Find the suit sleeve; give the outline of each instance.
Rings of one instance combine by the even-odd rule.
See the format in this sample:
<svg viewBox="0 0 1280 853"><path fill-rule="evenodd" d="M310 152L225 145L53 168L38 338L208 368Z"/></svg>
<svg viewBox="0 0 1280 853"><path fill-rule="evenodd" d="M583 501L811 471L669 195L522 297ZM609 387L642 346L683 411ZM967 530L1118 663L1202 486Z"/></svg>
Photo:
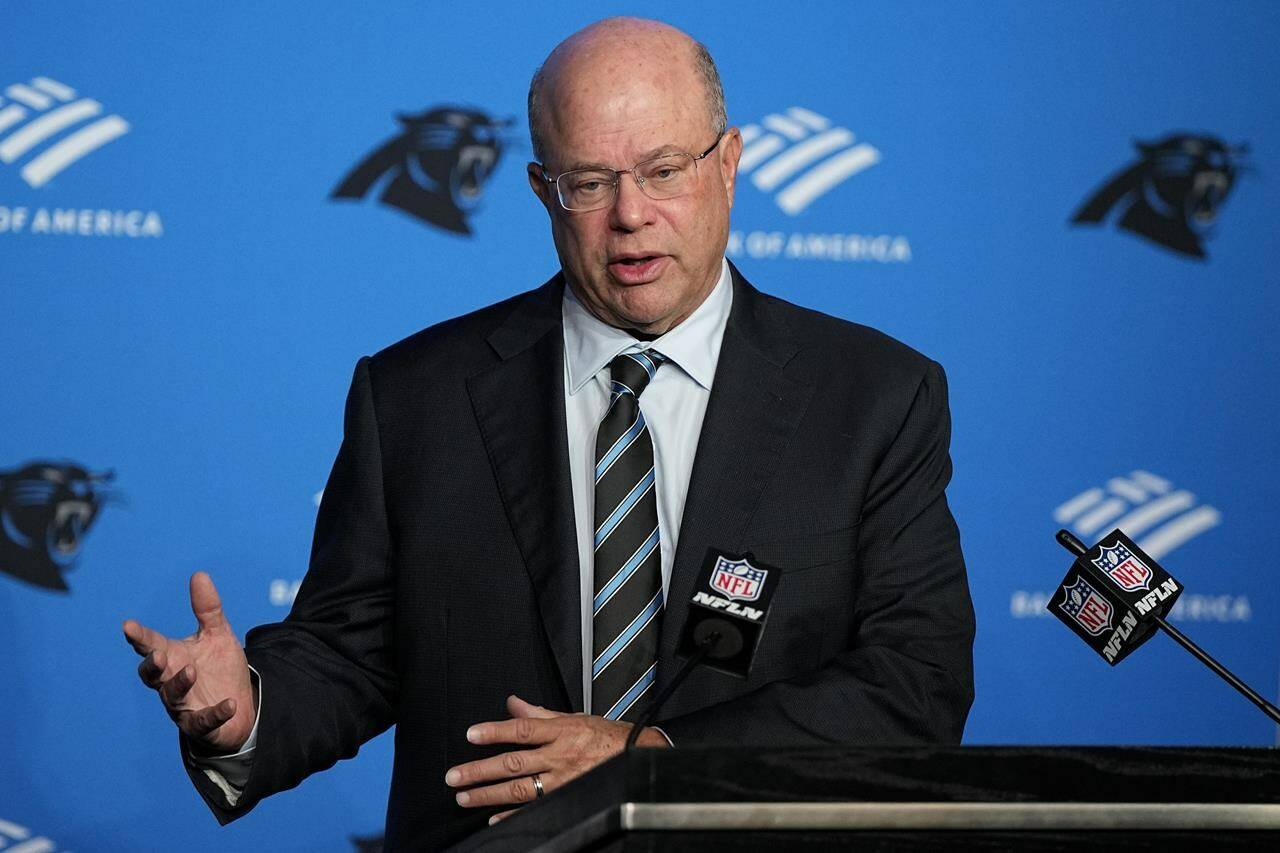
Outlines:
<svg viewBox="0 0 1280 853"><path fill-rule="evenodd" d="M346 405L343 440L325 490L317 519L309 568L289 616L283 622L258 627L248 633L245 652L265 688L258 724L258 739L249 776L234 809L227 807L225 795L196 767L186 764L193 781L222 824L243 815L265 796L298 785L306 776L355 755L360 745L392 725L397 692L393 637L394 603L393 551L384 498L382 458L368 358L358 362Z"/></svg>
<svg viewBox="0 0 1280 853"><path fill-rule="evenodd" d="M946 383L941 367L930 361L904 419L871 478L860 522L856 570L859 576L851 618L856 629L850 646L810 673L768 684L744 696L659 723L676 745L746 743L772 746L858 745L959 743L973 696L972 647L975 625L957 527L946 503L945 488L952 474L949 453L950 427Z"/></svg>

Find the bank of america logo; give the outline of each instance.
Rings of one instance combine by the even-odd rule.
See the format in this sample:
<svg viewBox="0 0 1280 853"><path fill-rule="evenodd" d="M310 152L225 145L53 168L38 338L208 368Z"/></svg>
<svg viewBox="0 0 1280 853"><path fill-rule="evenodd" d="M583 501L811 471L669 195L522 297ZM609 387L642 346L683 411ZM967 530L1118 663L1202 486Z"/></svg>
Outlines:
<svg viewBox="0 0 1280 853"><path fill-rule="evenodd" d="M867 143L855 143L855 135L847 128L834 126L828 118L801 107L793 106L781 113L767 115L759 124L749 124L741 128L744 145L738 170L749 177L757 188L772 195L777 205L786 213L793 216L800 213L816 200L856 174L878 163L882 157L879 150Z"/></svg>
<svg viewBox="0 0 1280 853"><path fill-rule="evenodd" d="M14 846L7 849L13 853L52 853L60 847L43 835L33 835L32 831L25 827L0 818L0 848L7 847L7 842L20 842Z"/></svg>
<svg viewBox="0 0 1280 853"><path fill-rule="evenodd" d="M1218 525L1221 520L1220 512L1212 506L1199 503L1191 492L1175 488L1169 481L1145 471L1137 470L1125 477L1113 477L1105 486L1092 488L1080 493L1055 509L1054 518L1059 524L1068 525L1081 537L1091 542L1094 535L1118 527L1152 558L1158 560L1191 539Z"/></svg>
<svg viewBox="0 0 1280 853"><path fill-rule="evenodd" d="M11 164L21 161L20 176L32 187L40 187L65 169L89 154L128 132L130 125L118 115L103 115L104 109L99 102L78 96L74 89L58 81L40 76L26 84L18 83L8 86L0 100L0 163ZM53 143L55 137L72 128L77 129Z"/></svg>

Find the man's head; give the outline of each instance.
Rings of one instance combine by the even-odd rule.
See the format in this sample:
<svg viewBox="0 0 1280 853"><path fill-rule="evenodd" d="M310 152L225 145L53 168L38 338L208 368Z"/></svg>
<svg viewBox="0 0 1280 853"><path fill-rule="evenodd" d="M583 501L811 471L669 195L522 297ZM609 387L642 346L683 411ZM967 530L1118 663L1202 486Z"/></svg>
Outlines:
<svg viewBox="0 0 1280 853"><path fill-rule="evenodd" d="M726 129L723 96L715 67L705 49L686 34L660 22L629 18L610 18L580 30L556 47L535 75L529 92L529 120L536 162L528 165L529 182L549 212L556 249L569 284L591 312L610 325L658 335L684 320L703 301L717 280L726 243L741 141L737 129ZM645 194L631 173L622 174L610 202L599 209L570 211L563 208L553 179L570 170L598 167L621 171L661 155L683 153L697 157L719 140L719 144L694 165L685 193L673 198L654 199Z"/></svg>

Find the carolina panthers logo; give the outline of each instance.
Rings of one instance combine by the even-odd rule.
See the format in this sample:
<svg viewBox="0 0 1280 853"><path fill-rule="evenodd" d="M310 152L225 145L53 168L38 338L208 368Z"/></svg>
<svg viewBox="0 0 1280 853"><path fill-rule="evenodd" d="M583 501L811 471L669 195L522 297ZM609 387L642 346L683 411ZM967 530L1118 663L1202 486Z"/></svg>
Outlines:
<svg viewBox="0 0 1280 853"><path fill-rule="evenodd" d="M423 221L454 233L470 235L471 230L466 217L478 207L485 184L500 160L504 145L503 130L512 124L512 120L496 120L476 110L446 106L430 109L416 116L398 115L404 131L378 148L348 174L332 193L331 198L363 198L380 184L379 199Z"/></svg>
<svg viewBox="0 0 1280 853"><path fill-rule="evenodd" d="M1211 234L1220 208L1231 191L1238 171L1242 169L1239 158L1247 152L1247 145L1229 147L1215 137L1174 134L1154 143L1135 142L1140 158L1114 177L1085 202L1072 218L1073 223L1100 223L1115 209L1119 210L1118 226L1181 254L1198 258L1206 257L1202 241Z"/></svg>
<svg viewBox="0 0 1280 853"><path fill-rule="evenodd" d="M22 580L43 588L65 591L69 588L62 574L74 567L82 539L94 522L102 506L116 498L107 485L113 478L113 472L91 473L74 464L37 461L11 471L0 471L0 569Z"/></svg>

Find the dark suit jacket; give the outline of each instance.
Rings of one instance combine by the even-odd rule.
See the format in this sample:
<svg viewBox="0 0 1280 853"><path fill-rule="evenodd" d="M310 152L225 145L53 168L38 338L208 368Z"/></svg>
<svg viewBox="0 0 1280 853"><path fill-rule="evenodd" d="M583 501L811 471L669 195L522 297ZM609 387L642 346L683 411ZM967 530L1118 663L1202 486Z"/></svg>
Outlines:
<svg viewBox="0 0 1280 853"><path fill-rule="evenodd" d="M474 722L505 718L504 698L511 693L554 709L581 711L579 572L567 449L563 384L562 280L558 277L536 290L421 332L358 364L347 403L345 435L319 510L310 568L287 620L250 631L245 650L264 681L264 698L253 770L238 807L227 810L202 773L191 776L224 823L251 809L258 800L354 754L362 743L396 723L394 772L387 815L388 849L424 849L450 844L484 826L488 814L459 808L442 780L447 767L500 751L468 745L463 732ZM783 572L749 681L701 669L672 698L660 724L678 744L818 745L958 742L971 701L973 616L956 528L943 493L951 473L945 379L939 366L883 334L760 294L734 270L734 299L693 469L664 616L657 685L660 689L679 667L673 651L706 549L748 552Z"/></svg>

